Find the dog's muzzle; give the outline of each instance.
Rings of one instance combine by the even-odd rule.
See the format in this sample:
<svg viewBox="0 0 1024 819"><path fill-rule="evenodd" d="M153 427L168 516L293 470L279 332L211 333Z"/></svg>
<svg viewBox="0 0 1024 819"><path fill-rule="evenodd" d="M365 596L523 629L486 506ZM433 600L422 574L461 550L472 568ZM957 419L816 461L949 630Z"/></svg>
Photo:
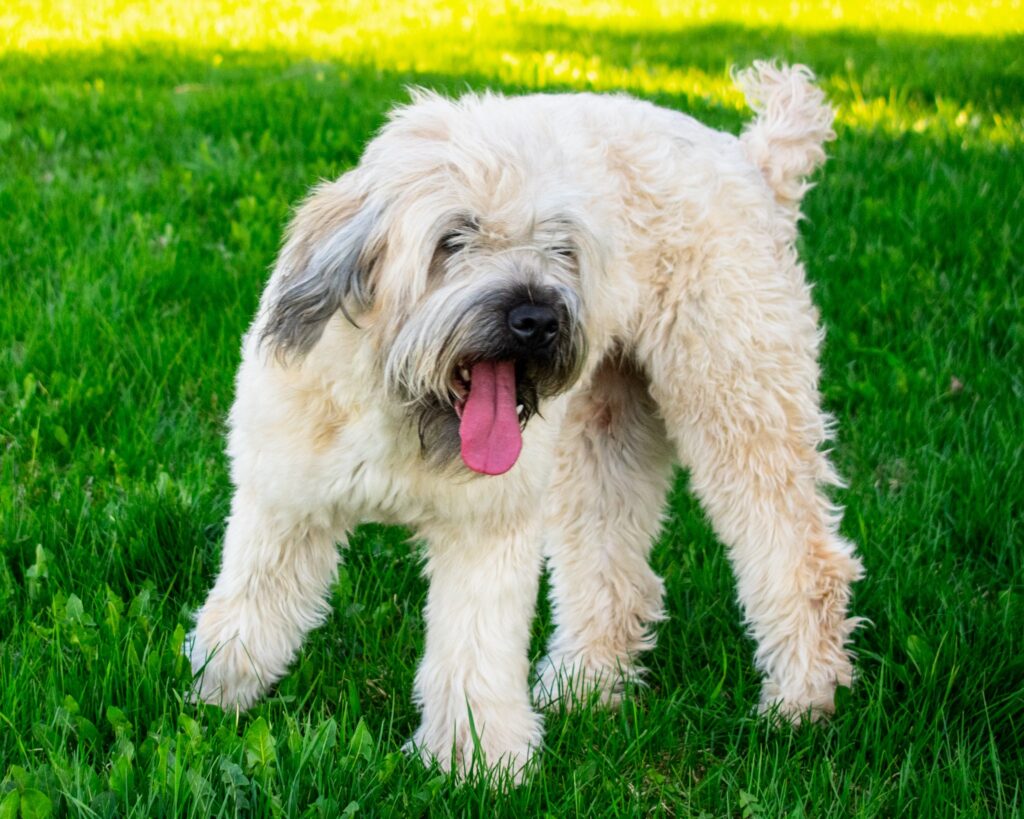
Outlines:
<svg viewBox="0 0 1024 819"><path fill-rule="evenodd" d="M569 287L532 282L481 289L470 299L457 299L433 310L430 322L411 322L401 331L393 350L420 349L419 339L425 332L446 340L432 352L434 378L429 389L408 395L425 459L440 467L459 459L471 471L486 475L501 475L515 465L523 446L523 431L543 400L565 392L577 380L585 359L586 346L578 297ZM400 354L398 362L417 362Z"/></svg>
<svg viewBox="0 0 1024 819"><path fill-rule="evenodd" d="M556 297L544 301L519 294L495 311L489 348L461 358L453 375L454 409L457 414L460 454L465 466L482 475L501 475L516 463L523 445L522 430L542 395L553 394L565 388L570 377L568 364L578 356L577 344L571 331L572 319L565 303Z"/></svg>
<svg viewBox="0 0 1024 819"><path fill-rule="evenodd" d="M459 367L459 387L465 391L454 406L460 419L459 431L461 456L467 467L481 474L498 475L508 471L516 463L522 447L521 418L526 406L517 399L517 383L525 373L525 364L531 360L549 356L559 333L559 314L549 305L526 302L515 305L507 312L506 321L513 356L475 362L472 367Z"/></svg>

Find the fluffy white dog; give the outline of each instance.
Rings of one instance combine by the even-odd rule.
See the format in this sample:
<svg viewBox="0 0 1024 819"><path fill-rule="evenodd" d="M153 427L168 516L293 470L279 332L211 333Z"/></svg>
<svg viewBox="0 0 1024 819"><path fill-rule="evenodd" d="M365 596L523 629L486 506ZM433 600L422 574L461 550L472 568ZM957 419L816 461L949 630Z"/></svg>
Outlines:
<svg viewBox="0 0 1024 819"><path fill-rule="evenodd" d="M423 540L429 584L426 643L413 694L423 716L412 742L422 755L464 773L473 763L476 742L487 763L520 769L542 742L542 721L530 701L528 643L543 559L548 558L556 629L533 686L538 704L586 690L614 703L654 639L650 626L663 618L663 583L647 564L675 462L680 461L730 557L764 683L762 705L794 718L831 711L835 687L851 682L849 588L862 571L851 544L837 533L841 512L823 489L840 483L822 450L830 427L818 393L820 329L795 244L806 179L823 161L833 115L807 68L758 64L738 77L757 116L738 137L709 129L688 116L620 95L469 95L454 101L423 92L395 111L354 170L317 188L297 211L243 349L228 445L235 490L218 579L198 615L190 650L203 700L245 709L286 673L307 632L321 622L339 558L336 543L363 520L406 524Z"/></svg>

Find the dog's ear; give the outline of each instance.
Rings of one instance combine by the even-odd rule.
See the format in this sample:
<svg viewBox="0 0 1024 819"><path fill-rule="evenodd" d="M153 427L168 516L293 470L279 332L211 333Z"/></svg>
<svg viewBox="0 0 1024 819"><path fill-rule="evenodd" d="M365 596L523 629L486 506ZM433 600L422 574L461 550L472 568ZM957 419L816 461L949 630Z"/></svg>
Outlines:
<svg viewBox="0 0 1024 819"><path fill-rule="evenodd" d="M378 229L380 206L370 203L357 178L357 172L350 172L337 181L318 186L299 208L291 223L267 294L260 340L268 344L280 359L305 356L321 337L327 321L339 311L357 327L354 316L372 306L374 285L373 274L384 251L382 234Z"/></svg>

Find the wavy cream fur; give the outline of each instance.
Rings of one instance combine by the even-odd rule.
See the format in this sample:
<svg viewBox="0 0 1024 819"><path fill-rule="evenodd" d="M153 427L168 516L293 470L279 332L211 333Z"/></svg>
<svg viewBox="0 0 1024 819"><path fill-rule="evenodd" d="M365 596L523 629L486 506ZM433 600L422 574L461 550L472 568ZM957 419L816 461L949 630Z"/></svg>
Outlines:
<svg viewBox="0 0 1024 819"><path fill-rule="evenodd" d="M762 705L794 718L831 711L835 687L851 682L849 588L862 573L852 545L837 533L841 512L824 491L839 482L823 450L830 427L818 394L820 330L795 245L798 205L830 135L831 114L807 69L758 64L740 77L758 114L739 138L712 130L687 116L623 96L473 94L454 101L423 92L394 112L355 170L317 188L298 211L244 346L228 445L235 490L220 574L198 616L191 646L199 693L207 701L245 709L286 673L307 632L321 622L338 559L335 544L363 520L408 524L424 540L428 583L426 648L413 692L423 720L412 741L424 756L466 772L474 762L474 728L486 762L520 771L542 740L542 723L531 702L527 649L542 560L550 565L556 629L537 674L533 700L544 703L594 687L612 703L655 638L650 626L663 618L662 583L646 561L661 520L673 463L681 461L735 568L739 598L764 678ZM480 332L475 311L490 293L511 285L545 289L565 300L580 338L570 387L545 398L525 427L522 453L514 469L499 477L475 476L455 461L427 458L410 411L427 401L446 406L456 347ZM437 246L454 228L462 249L446 261Z"/></svg>

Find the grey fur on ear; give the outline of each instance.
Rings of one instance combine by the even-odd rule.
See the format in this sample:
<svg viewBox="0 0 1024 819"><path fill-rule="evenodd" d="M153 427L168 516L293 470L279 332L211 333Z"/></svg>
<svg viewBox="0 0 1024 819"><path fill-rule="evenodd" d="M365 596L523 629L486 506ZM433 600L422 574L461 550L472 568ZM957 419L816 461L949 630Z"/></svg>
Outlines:
<svg viewBox="0 0 1024 819"><path fill-rule="evenodd" d="M293 236L282 251L279 263L281 278L271 300L260 340L269 343L278 357L304 356L318 341L328 320L340 310L353 325L357 326L350 310L363 311L372 304L372 284L369 279L378 255L368 245L379 215L377 209L365 205L335 229L316 230L314 224L307 232L302 212L295 219Z"/></svg>

